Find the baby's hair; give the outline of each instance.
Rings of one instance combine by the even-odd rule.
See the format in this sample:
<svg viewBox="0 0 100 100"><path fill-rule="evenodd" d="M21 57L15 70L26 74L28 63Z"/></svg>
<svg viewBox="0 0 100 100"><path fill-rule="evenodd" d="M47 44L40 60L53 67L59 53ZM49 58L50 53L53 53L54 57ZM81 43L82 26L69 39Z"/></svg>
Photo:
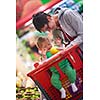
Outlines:
<svg viewBox="0 0 100 100"><path fill-rule="evenodd" d="M55 38L59 38L62 39L62 34L60 30L56 29L54 29L52 33L53 35L54 40Z"/></svg>
<svg viewBox="0 0 100 100"><path fill-rule="evenodd" d="M63 43L63 41L62 32L58 29L54 29L52 32L54 40L57 38L60 38L62 43Z"/></svg>
<svg viewBox="0 0 100 100"><path fill-rule="evenodd" d="M37 45L40 50L42 48L42 44L47 41L48 41L50 40L46 37L39 37L37 41Z"/></svg>
<svg viewBox="0 0 100 100"><path fill-rule="evenodd" d="M52 32L54 40L57 38L60 38L61 39L61 43L65 45L68 45L69 43L69 41L65 41L62 35L62 31L58 29L54 29ZM55 42L56 42L56 41L55 40Z"/></svg>

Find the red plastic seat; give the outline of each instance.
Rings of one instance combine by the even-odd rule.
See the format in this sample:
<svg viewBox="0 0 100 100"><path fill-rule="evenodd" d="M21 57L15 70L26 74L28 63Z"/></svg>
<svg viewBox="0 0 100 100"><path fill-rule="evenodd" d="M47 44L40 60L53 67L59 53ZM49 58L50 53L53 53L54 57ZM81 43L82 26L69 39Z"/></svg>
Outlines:
<svg viewBox="0 0 100 100"><path fill-rule="evenodd" d="M43 62L42 64L38 65L38 67L34 70L27 74L38 86L47 99L48 100L61 100L60 96L60 92L51 85L50 80L51 74L49 70L50 67L55 66L58 71L59 71L60 75L60 79L62 82L62 84L66 91L67 97L66 95L66 100L77 100L83 96L83 68L82 53L79 48L78 45L74 45L76 46L71 47L66 50L61 51ZM58 65L58 63L64 59L67 58L71 64L73 68L75 68L77 73L77 77L76 84L78 88L78 91L74 93L72 91L70 86L70 82L69 81L65 75L61 70Z"/></svg>

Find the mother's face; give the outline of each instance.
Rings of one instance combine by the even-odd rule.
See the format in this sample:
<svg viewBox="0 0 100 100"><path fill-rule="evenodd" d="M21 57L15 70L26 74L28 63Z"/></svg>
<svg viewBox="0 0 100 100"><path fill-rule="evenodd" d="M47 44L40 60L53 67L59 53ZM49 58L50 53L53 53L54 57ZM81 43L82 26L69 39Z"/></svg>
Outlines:
<svg viewBox="0 0 100 100"><path fill-rule="evenodd" d="M41 28L41 31L46 32L46 31L50 31L56 28L56 24L54 18L49 16L47 16L48 22L48 24L45 24L43 28Z"/></svg>

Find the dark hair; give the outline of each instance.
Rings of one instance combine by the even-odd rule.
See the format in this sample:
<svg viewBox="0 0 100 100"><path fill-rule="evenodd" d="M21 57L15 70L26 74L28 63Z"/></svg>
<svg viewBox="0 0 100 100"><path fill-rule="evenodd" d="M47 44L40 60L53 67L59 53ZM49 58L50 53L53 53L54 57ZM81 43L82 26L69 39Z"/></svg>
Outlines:
<svg viewBox="0 0 100 100"><path fill-rule="evenodd" d="M47 16L51 16L43 12L40 12L32 16L33 20L32 22L36 29L40 32L41 32L41 28L43 28L45 24L48 24L48 21Z"/></svg>

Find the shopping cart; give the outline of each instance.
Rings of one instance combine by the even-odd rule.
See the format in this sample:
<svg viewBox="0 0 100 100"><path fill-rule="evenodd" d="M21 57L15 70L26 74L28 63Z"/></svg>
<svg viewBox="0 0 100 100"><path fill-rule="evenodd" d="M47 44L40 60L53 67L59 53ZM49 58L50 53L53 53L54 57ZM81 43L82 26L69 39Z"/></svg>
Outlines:
<svg viewBox="0 0 100 100"><path fill-rule="evenodd" d="M37 68L29 73L27 74L38 86L46 98L48 100L61 100L61 95L59 91L54 87L52 85L50 82L51 73L49 69L51 68L49 67L55 66L58 71L60 74L60 79L62 82L63 87L65 88L66 92L67 95L65 100L82 100L83 94L83 66L82 53L79 47L77 46L79 45L75 45L75 46L68 48L67 50L63 50L54 55L40 64L36 64L37 66ZM62 61L63 59L67 58L72 66L72 67L76 69L77 77L76 82L77 88L78 86L78 91L74 93L72 91L72 87L71 89L70 83L67 77L61 70L58 65L58 63Z"/></svg>

